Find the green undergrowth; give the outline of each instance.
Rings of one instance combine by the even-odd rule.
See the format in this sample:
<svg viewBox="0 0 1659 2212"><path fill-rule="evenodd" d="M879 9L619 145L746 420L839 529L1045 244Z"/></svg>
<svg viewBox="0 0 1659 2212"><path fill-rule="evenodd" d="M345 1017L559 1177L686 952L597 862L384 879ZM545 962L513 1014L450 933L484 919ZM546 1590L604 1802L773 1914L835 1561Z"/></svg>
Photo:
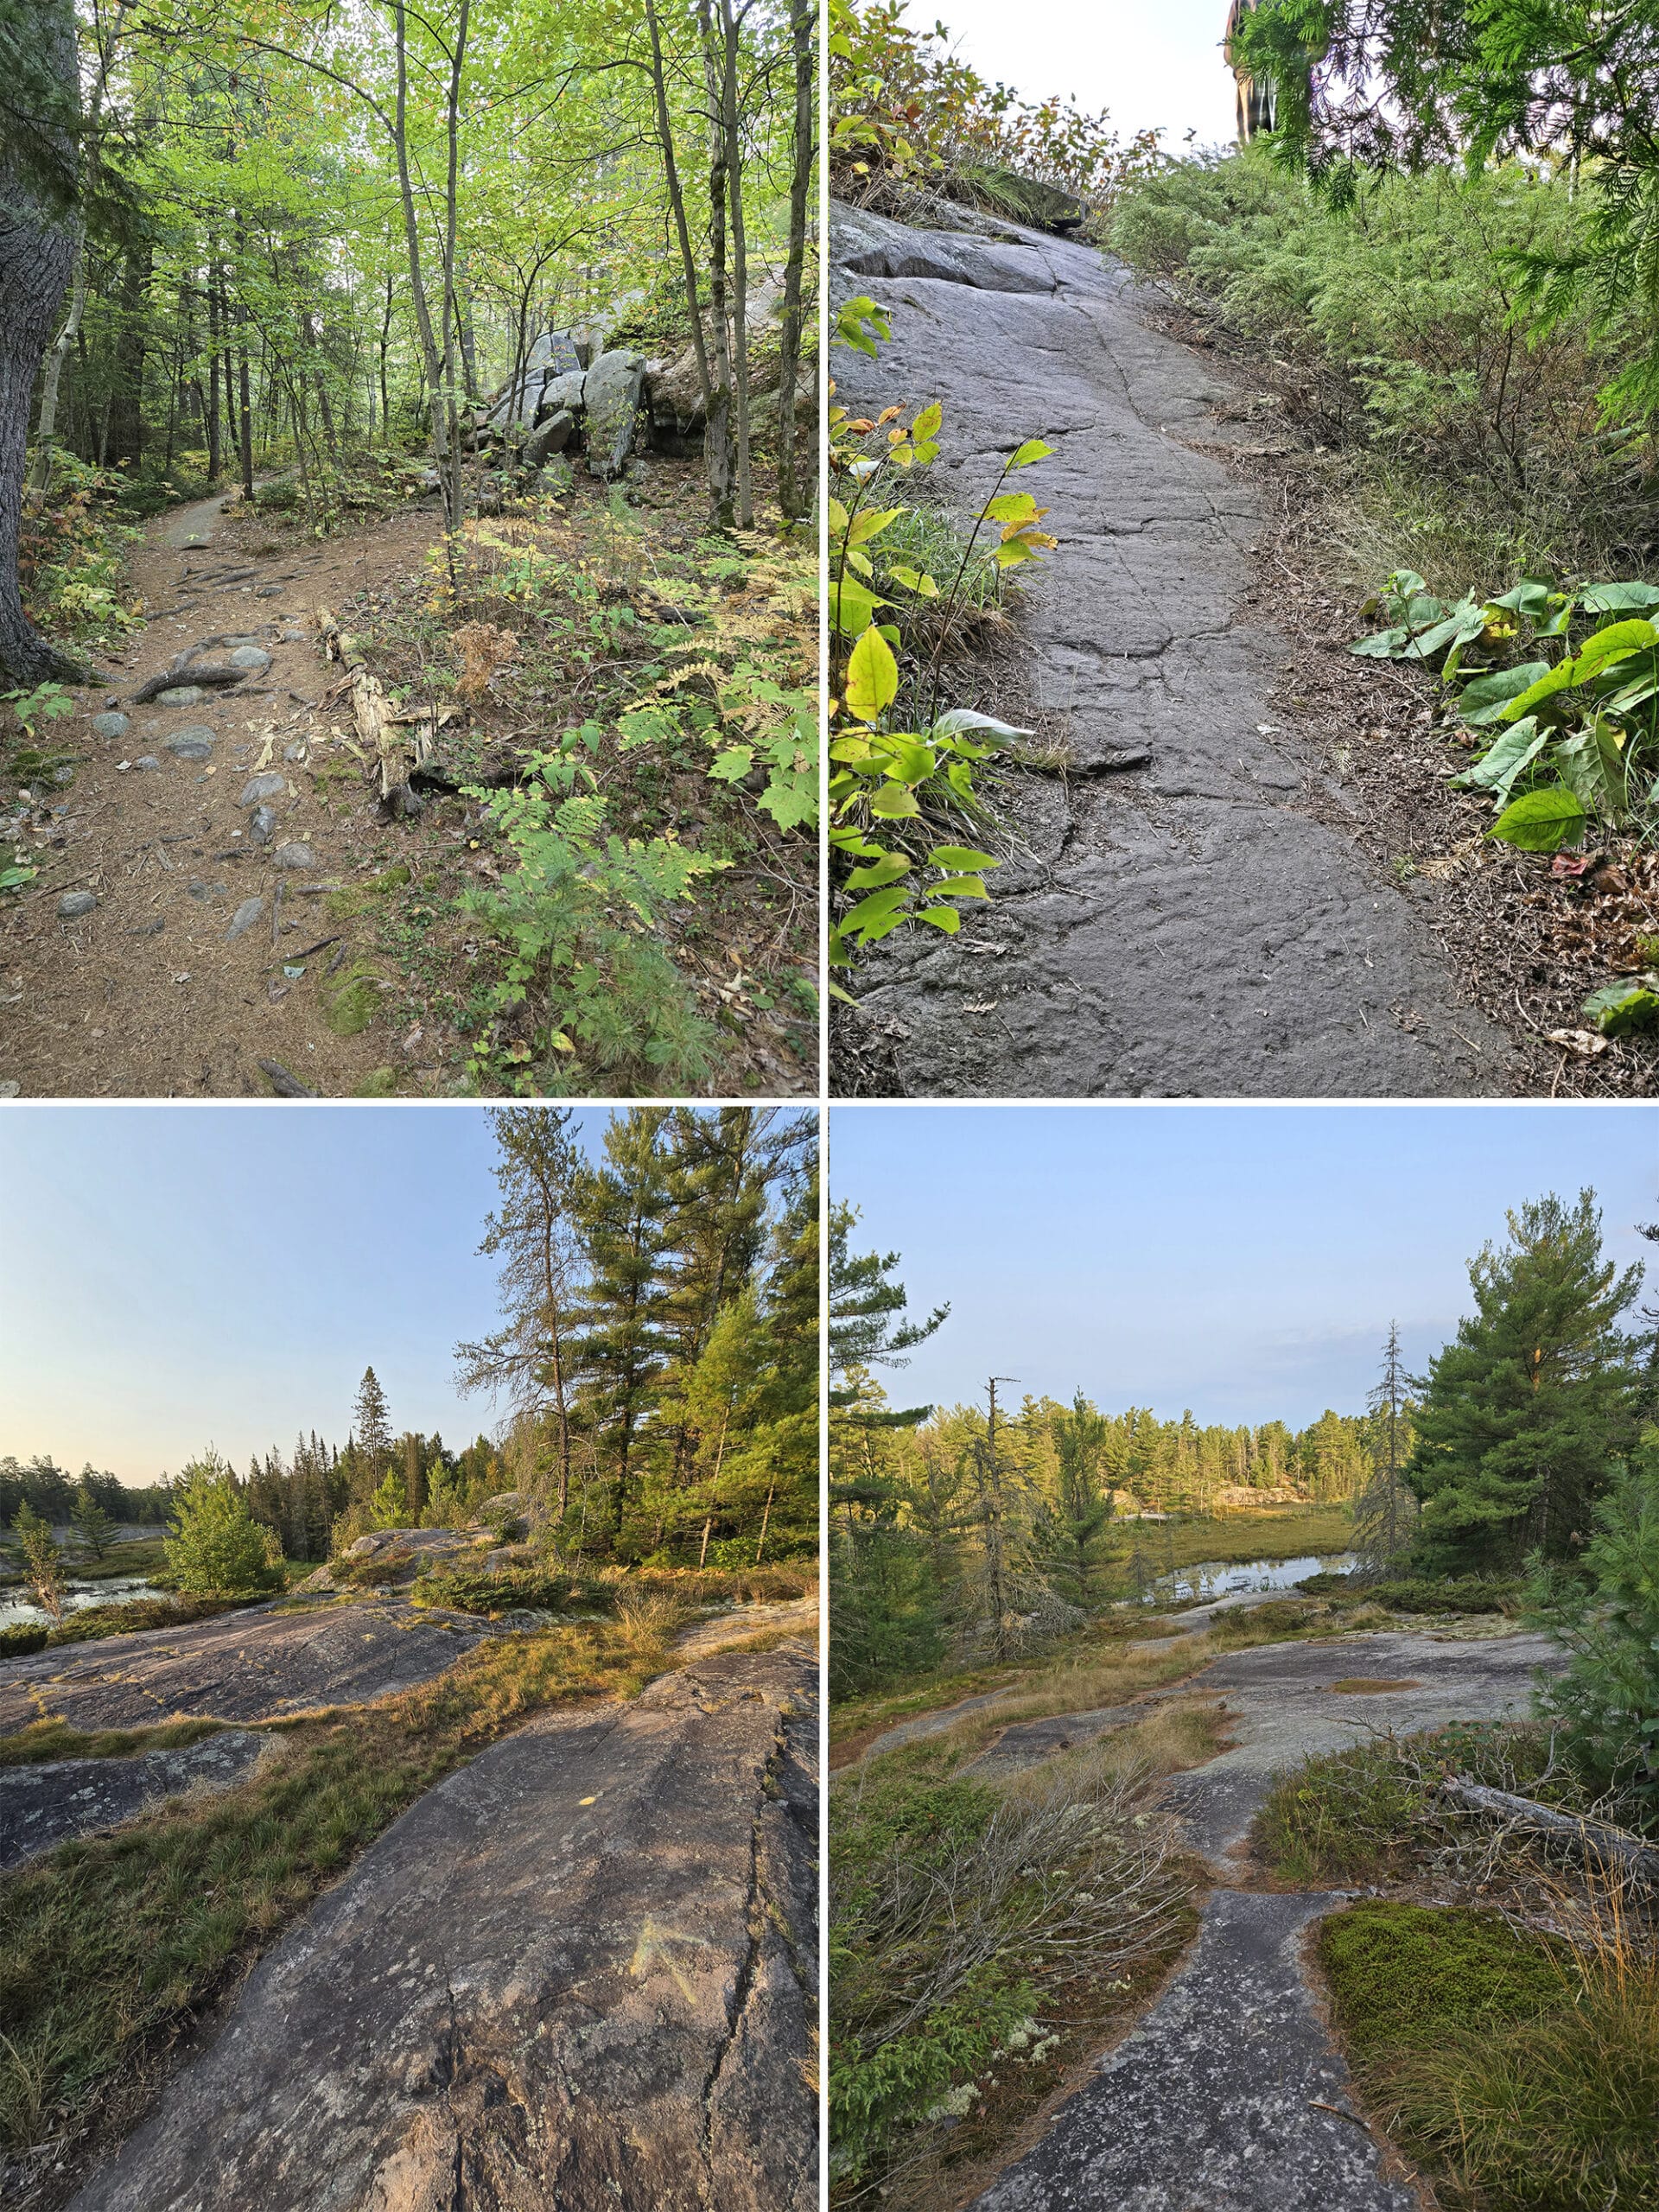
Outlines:
<svg viewBox="0 0 1659 2212"><path fill-rule="evenodd" d="M1322 1923L1318 1951L1332 1991L1333 2017L1363 2093L1394 2141L1428 2168L1439 2202L1457 2212L1641 2212L1659 2199L1659 1986L1651 1951L1621 1926L1604 1923L1599 1940L1573 1947L1516 1927L1496 1913L1374 1901L1358 1904Z"/></svg>
<svg viewBox="0 0 1659 2212"><path fill-rule="evenodd" d="M57 1625L24 1624L0 1630L0 1657L25 1656L39 1650L182 1624L212 1617L258 1600L255 1599L203 1599L158 1595L112 1605L88 1606L67 1613Z"/></svg>
<svg viewBox="0 0 1659 2212"><path fill-rule="evenodd" d="M60 1720L43 1719L10 1736L0 1737L0 1767L31 1764L58 1760L127 1757L150 1751L184 1748L231 1725L213 1719L169 1721L137 1728L82 1731Z"/></svg>
<svg viewBox="0 0 1659 2212"><path fill-rule="evenodd" d="M1399 1577L1359 1580L1334 1573L1321 1573L1305 1579L1295 1586L1305 1594L1328 1599L1339 1606L1371 1605L1390 1612L1412 1615L1497 1615L1517 1618L1522 1605L1523 1586L1516 1578L1475 1576L1456 1578Z"/></svg>
<svg viewBox="0 0 1659 2212"><path fill-rule="evenodd" d="M223 1795L177 1802L111 1834L67 1844L0 1882L0 2140L15 2152L83 2122L120 2077L231 1983L403 1809L447 1773L536 1710L575 1700L632 1694L663 1663L660 1626L626 1615L617 1622L489 1639L439 1678L380 1704L273 1726L274 1749L252 1778Z"/></svg>
<svg viewBox="0 0 1659 2212"><path fill-rule="evenodd" d="M443 1567L423 1573L415 1582L410 1595L416 1605L447 1608L488 1617L516 1610L568 1611L612 1608L617 1603L620 1586L576 1575L529 1567L494 1573Z"/></svg>
<svg viewBox="0 0 1659 2212"><path fill-rule="evenodd" d="M1033 1772L993 1783L961 1770L967 1747L930 1742L872 1762L830 1793L831 2203L852 2203L870 2190L907 2212L957 2202L975 2165L995 2153L1060 2081L1083 2046L1139 2000L1179 1952L1192 1929L1186 1872L1154 1803L1157 1778L1213 1751L1213 1726L1191 1711L1172 1729L1160 1718Z"/></svg>

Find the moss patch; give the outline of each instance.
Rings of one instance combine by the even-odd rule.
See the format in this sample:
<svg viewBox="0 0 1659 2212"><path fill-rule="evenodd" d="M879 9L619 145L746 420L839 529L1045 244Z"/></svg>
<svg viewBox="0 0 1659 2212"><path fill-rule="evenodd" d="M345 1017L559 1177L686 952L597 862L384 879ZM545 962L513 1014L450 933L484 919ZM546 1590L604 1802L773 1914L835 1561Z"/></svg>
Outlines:
<svg viewBox="0 0 1659 2212"><path fill-rule="evenodd" d="M1324 1923L1319 1948L1332 1990L1334 2018L1363 2091L1401 2147L1428 2167L1438 2203L1455 2212L1644 2212L1659 2202L1659 1972L1649 1948L1606 1914L1581 1953L1510 1925L1493 1913L1377 1903L1360 1904Z"/></svg>
<svg viewBox="0 0 1659 2212"><path fill-rule="evenodd" d="M327 913L334 919L348 919L372 908L376 899L384 899L410 885L413 874L408 865L397 864L362 883L347 887L328 894L325 903Z"/></svg>
<svg viewBox="0 0 1659 2212"><path fill-rule="evenodd" d="M1332 1986L1337 2024L1357 2063L1367 2064L1406 2050L1437 2051L1452 2027L1491 2027L1537 2018L1570 2002L1573 1979L1568 1956L1559 1948L1521 1934L1497 1914L1375 1901L1356 1904L1321 1923L1319 1954Z"/></svg>
<svg viewBox="0 0 1659 2212"><path fill-rule="evenodd" d="M320 995L323 1020L335 1035L343 1039L356 1036L367 1028L376 1017L385 986L383 979L365 963L353 963L324 985Z"/></svg>

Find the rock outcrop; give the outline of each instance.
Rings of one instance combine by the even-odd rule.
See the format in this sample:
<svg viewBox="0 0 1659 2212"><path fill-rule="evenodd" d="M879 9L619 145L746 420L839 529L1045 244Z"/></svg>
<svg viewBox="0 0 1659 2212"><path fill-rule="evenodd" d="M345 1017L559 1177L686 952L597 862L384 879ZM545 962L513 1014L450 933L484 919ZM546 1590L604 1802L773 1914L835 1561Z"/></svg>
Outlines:
<svg viewBox="0 0 1659 2212"><path fill-rule="evenodd" d="M119 1826L171 1796L230 1789L249 1777L266 1746L264 1736L245 1730L224 1730L184 1748L154 1751L130 1758L74 1759L0 1768L0 1872L9 1870L65 1841Z"/></svg>
<svg viewBox="0 0 1659 2212"><path fill-rule="evenodd" d="M712 1657L659 1680L633 1702L550 1712L496 1744L406 1811L251 1974L213 2044L174 2075L146 2122L73 2199L74 2212L800 2212L816 2202L816 1664L811 1650Z"/></svg>
<svg viewBox="0 0 1659 2212"><path fill-rule="evenodd" d="M182 1625L55 1648L8 1662L0 1670L0 1736L13 1734L38 1719L53 1719L85 1731L141 1726L181 1717L254 1722L335 1703L358 1703L390 1696L443 1672L493 1630L490 1623L470 1616L383 1600L315 1606L260 1606Z"/></svg>

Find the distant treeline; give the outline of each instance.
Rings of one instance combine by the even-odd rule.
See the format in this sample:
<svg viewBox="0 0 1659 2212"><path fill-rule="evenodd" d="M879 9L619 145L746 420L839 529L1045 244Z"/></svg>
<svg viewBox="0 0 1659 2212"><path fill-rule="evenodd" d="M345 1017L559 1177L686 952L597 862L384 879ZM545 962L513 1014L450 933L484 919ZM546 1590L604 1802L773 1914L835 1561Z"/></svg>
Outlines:
<svg viewBox="0 0 1659 2212"><path fill-rule="evenodd" d="M10 1526L25 1503L47 1521L60 1525L70 1520L79 1499L88 1495L114 1522L161 1524L165 1520L169 1491L166 1481L145 1486L130 1486L111 1473L84 1465L78 1478L60 1466L47 1454L38 1454L24 1463L11 1454L0 1459L0 1525Z"/></svg>

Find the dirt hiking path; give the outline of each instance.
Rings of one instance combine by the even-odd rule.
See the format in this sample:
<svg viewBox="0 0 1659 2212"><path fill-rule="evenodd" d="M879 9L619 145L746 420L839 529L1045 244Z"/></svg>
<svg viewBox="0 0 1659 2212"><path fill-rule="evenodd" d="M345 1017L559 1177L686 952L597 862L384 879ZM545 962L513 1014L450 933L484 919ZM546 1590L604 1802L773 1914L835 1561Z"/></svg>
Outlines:
<svg viewBox="0 0 1659 2212"><path fill-rule="evenodd" d="M343 1038L326 1023L318 988L370 947L326 912L327 892L397 861L415 867L435 826L381 823L353 759L328 734L338 716L313 715L331 675L315 646L314 610L418 564L442 527L435 507L410 508L324 543L288 543L258 514L227 518L220 496L158 517L133 562L134 583L152 614L119 658L100 657L111 683L80 693L81 709L42 734L76 761L72 784L32 791L36 884L0 906L0 1081L24 1096L271 1096L275 1085L259 1065L268 1059L320 1096L347 1096L390 1063L405 1092L448 1088L431 1028L404 1053L384 1020ZM181 703L132 705L130 695L184 650L210 638L227 640L202 657L217 663L242 650L256 664L245 683ZM256 801L246 789L257 774L282 781ZM64 898L97 900L86 912L60 912Z"/></svg>
<svg viewBox="0 0 1659 2212"><path fill-rule="evenodd" d="M1139 317L1124 269L1090 248L1009 226L1007 243L911 227L839 208L831 228L836 299L867 292L891 311L893 337L874 361L836 348L838 393L856 414L944 402L943 455L928 474L957 514L977 513L1015 445L1040 434L1054 454L1021 477L1059 539L1019 618L1043 736L1065 741L1067 774L1025 778L1015 804L1027 852L997 871L991 903L949 939L919 930L891 938L860 966L851 1030L890 1060L893 1089L911 1096L1403 1096L1510 1093L1521 1080L1514 1044L1463 999L1405 892L1373 874L1356 837L1330 825L1354 810L1268 706L1289 640L1241 613L1263 524L1259 495L1227 457L1255 434L1213 366ZM992 696L948 702L1004 709Z"/></svg>
<svg viewBox="0 0 1659 2212"><path fill-rule="evenodd" d="M1261 1891L1242 1850L1274 1778L1313 1754L1338 1749L1392 1727L1399 1734L1463 1720L1520 1717L1530 1708L1533 1670L1554 1656L1546 1638L1520 1634L1464 1640L1409 1631L1249 1649L1211 1663L1181 1685L1181 1695L1222 1699L1232 1744L1208 1764L1176 1777L1169 1790L1188 1844L1206 1863L1216 1885L1203 1903L1198 1942L1148 2012L1097 2064L1090 2081L1058 2107L1046 2132L973 2202L978 2212L1418 2212L1420 2196L1364 2117L1308 1968L1307 1948L1321 1917L1348 1901L1343 1893ZM1124 1721L1145 1717L1150 1699L1123 1712Z"/></svg>

